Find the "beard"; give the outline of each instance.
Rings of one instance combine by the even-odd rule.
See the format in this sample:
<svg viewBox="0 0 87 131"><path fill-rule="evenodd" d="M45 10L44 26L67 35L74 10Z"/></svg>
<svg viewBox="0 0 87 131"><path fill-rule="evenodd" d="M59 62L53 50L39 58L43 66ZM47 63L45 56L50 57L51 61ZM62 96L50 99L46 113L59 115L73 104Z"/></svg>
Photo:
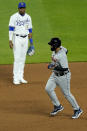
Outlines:
<svg viewBox="0 0 87 131"><path fill-rule="evenodd" d="M24 15L26 13L24 12L20 12L20 15Z"/></svg>
<svg viewBox="0 0 87 131"><path fill-rule="evenodd" d="M55 51L55 48L53 47L52 46L51 51Z"/></svg>

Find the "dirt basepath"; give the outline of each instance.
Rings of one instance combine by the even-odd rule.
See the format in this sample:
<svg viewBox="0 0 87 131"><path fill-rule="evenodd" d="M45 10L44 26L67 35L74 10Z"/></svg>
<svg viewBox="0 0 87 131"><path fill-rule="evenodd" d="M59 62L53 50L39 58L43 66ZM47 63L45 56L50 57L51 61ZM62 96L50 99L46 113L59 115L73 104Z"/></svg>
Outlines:
<svg viewBox="0 0 87 131"><path fill-rule="evenodd" d="M29 83L25 85L25 84L20 85L16 86L12 84L12 65L10 65L0 66L0 131L86 131L87 129L87 63L70 63L69 65L72 73L71 86L71 92L73 93L84 112L80 118L76 120L72 120L71 117L73 113L72 107L70 105L65 99L61 92L59 88L56 88L56 92L58 97L60 101L64 107L64 110L54 117L50 117L49 114L51 110L52 112L53 107L44 89L51 72L46 68L46 64L34 64L26 65L25 68L25 79L29 81Z"/></svg>

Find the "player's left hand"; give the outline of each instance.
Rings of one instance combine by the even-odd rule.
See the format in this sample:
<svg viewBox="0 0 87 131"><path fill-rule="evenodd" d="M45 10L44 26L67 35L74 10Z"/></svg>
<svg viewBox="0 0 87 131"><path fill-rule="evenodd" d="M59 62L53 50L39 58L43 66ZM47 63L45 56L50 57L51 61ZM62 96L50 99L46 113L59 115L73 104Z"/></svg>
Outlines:
<svg viewBox="0 0 87 131"><path fill-rule="evenodd" d="M35 49L33 45L29 47L27 53L27 55L31 56L34 55L35 51Z"/></svg>

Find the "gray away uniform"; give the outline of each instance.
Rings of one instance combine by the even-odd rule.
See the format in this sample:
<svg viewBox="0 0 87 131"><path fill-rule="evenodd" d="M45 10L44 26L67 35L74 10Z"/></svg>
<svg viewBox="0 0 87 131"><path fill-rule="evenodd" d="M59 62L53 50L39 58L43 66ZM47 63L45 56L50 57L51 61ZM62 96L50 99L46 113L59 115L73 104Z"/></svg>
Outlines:
<svg viewBox="0 0 87 131"><path fill-rule="evenodd" d="M61 74L57 71L53 70L51 75L48 81L47 82L45 89L49 96L53 104L53 105L58 106L60 105L60 103L58 99L54 90L55 90L57 84L57 86L59 86L66 99L69 101L72 106L74 110L78 110L79 108L79 106L76 101L73 95L71 94L70 89L70 84L71 74L69 70L67 57L66 52L67 51L65 47L64 49L61 45L61 48L57 53L53 52L52 55L52 64L56 64L54 65L64 68L68 68L68 71L63 71L64 74L62 75L58 75Z"/></svg>

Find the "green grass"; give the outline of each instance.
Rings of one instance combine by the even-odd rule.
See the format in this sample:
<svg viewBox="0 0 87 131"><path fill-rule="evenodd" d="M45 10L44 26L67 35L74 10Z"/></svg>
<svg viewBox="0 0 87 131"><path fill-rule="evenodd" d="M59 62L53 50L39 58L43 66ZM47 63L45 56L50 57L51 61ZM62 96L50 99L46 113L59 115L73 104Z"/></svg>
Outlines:
<svg viewBox="0 0 87 131"><path fill-rule="evenodd" d="M49 62L50 60L50 58L51 52L49 47L48 44L47 44L51 37L60 37L62 41L62 45L69 49L68 57L69 61L87 61L87 15L86 16L87 8L87 0L23 0L25 1L27 5L27 9L26 12L30 14L32 18L33 26L33 38L36 52L34 56L31 57L27 56L26 63L30 63ZM0 64L12 64L13 62L13 53L11 49L9 49L8 40L8 25L10 16L14 13L17 12L17 6L20 0L6 0L5 2L2 0L0 0L1 9L0 12Z"/></svg>

